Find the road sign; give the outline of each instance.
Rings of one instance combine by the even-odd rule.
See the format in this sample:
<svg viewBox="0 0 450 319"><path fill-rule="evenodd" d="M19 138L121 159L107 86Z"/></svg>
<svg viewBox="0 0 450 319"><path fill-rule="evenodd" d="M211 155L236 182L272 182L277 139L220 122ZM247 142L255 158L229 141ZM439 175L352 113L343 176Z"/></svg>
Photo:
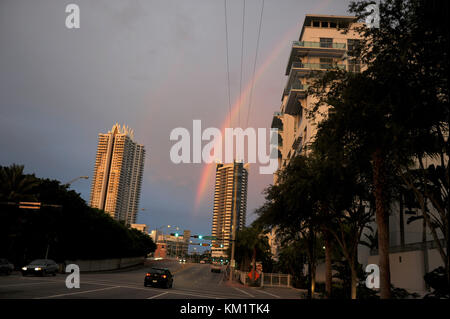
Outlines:
<svg viewBox="0 0 450 319"><path fill-rule="evenodd" d="M39 202L19 202L19 208L26 209L40 209L41 207L41 203Z"/></svg>
<svg viewBox="0 0 450 319"><path fill-rule="evenodd" d="M206 240L215 240L218 239L214 236L203 236L203 239Z"/></svg>
<svg viewBox="0 0 450 319"><path fill-rule="evenodd" d="M259 273L255 271L251 271L248 275L249 278L253 280L257 280L260 276L260 274Z"/></svg>

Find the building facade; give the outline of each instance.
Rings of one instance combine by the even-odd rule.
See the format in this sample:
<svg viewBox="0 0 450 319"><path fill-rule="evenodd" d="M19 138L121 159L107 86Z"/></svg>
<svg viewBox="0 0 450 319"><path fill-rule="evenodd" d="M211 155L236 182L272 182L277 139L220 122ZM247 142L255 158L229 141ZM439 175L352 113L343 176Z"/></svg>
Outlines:
<svg viewBox="0 0 450 319"><path fill-rule="evenodd" d="M306 146L312 142L317 130L317 123L324 119L318 115L314 121L306 117L306 110L313 106L316 101L313 96L308 96L307 91L309 86L321 72L331 69L342 69L354 72L359 72L361 68L359 61L351 57L348 53L361 38L354 28L360 26L355 17L349 16L319 15L306 15L298 41L293 41L285 73L287 81L282 94L280 110L273 115L271 127L278 129L279 137L278 153L279 171L287 166L291 158L308 152ZM275 228L268 236L272 254L277 260L279 244L275 235ZM327 114L325 107L319 110L319 114ZM349 33L344 33L342 28L350 26ZM277 171L274 175L274 183L277 183Z"/></svg>
<svg viewBox="0 0 450 319"><path fill-rule="evenodd" d="M140 195L144 165L145 151L144 146L133 141L134 137L133 131L125 126L121 126L116 123L108 133L100 133L98 139L98 143L93 180L91 189L90 206L96 208L103 210L108 213L117 220L124 221L127 225L136 224Z"/></svg>
<svg viewBox="0 0 450 319"><path fill-rule="evenodd" d="M317 123L324 119L318 115L314 121L306 117L306 111L316 103L315 98L307 95L307 89L321 71L332 69L341 69L359 73L361 67L358 60L353 58L348 54L358 42L360 38L359 34L355 31L355 27L360 26L355 17L349 16L317 15L306 15L299 39L293 42L286 69L287 82L282 94L280 111L273 114L272 127L279 129L279 168L281 169L287 165L292 157L306 151L305 147L312 142L317 130ZM323 115L327 113L326 106L318 112ZM350 25L349 33L344 33L342 29ZM276 183L276 173L274 177Z"/></svg>
<svg viewBox="0 0 450 319"><path fill-rule="evenodd" d="M185 230L182 235L177 233L173 235L171 234L163 234L156 230L151 232L155 237L155 242L157 247L154 253L154 257L167 258L177 258L186 257L188 254L188 249L189 249L191 230Z"/></svg>
<svg viewBox="0 0 450 319"><path fill-rule="evenodd" d="M212 236L218 239L212 241L212 258L223 257L228 257L227 251L231 244L233 229L233 221L235 224L235 232L245 227L246 220L247 198L248 172L249 164L238 162L227 164L220 163L216 164L216 173L213 214L212 229Z"/></svg>
<svg viewBox="0 0 450 319"><path fill-rule="evenodd" d="M136 229L148 235L149 235L148 230L148 226L145 224L132 224L130 225L132 229Z"/></svg>
<svg viewBox="0 0 450 319"><path fill-rule="evenodd" d="M299 154L307 155L309 151L307 147L313 140L317 131L317 123L325 119L328 113L328 107L324 106L319 110L314 121L305 116L306 111L317 101L312 96L308 96L307 91L308 87L321 71L334 68L346 70L350 72L360 72L365 68L350 52L358 43L360 36L354 29L362 25L353 16L315 15L306 15L299 39L293 42L285 74L288 76L287 83L282 95L281 111L274 113L271 127L279 129L279 146L278 150L279 168L283 169L289 163L290 159ZM391 283L397 287L404 288L411 292L423 293L427 290L423 278L424 274L443 264L430 231L419 218L422 214L419 208L409 194L403 194L390 206L389 226ZM362 235L362 239L372 244L372 249L362 245L358 245L358 261L364 267L368 264L378 264L377 240L375 231L377 223L371 222L373 232L367 228ZM273 255L276 256L279 245L273 231L268 236ZM324 268L319 266L317 272L319 282L325 278ZM349 27L349 32L345 33L338 28ZM426 166L433 163L431 159L426 159ZM444 238L443 234L437 233L438 238ZM276 172L274 178L274 183L278 182ZM411 223L411 218L420 220ZM430 212L434 208L429 207Z"/></svg>

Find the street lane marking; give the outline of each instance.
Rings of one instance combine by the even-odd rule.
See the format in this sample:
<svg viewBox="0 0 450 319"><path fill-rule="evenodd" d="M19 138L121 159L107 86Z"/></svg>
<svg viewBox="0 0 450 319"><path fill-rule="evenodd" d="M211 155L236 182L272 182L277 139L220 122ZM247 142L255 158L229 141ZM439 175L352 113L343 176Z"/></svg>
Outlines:
<svg viewBox="0 0 450 319"><path fill-rule="evenodd" d="M232 287L235 289L253 298L255 297L255 296L243 290L239 289L235 287Z"/></svg>
<svg viewBox="0 0 450 319"><path fill-rule="evenodd" d="M162 293L152 296L146 299L152 299L162 296L166 294L168 294L168 292L163 292L165 293Z"/></svg>
<svg viewBox="0 0 450 319"><path fill-rule="evenodd" d="M40 299L55 298L64 296L81 294L95 292L100 291L109 290L117 288L120 288L120 286L113 286L115 287L110 287L97 289L84 291L71 293L61 294L49 296L43 297L33 298L36 299Z"/></svg>
<svg viewBox="0 0 450 319"><path fill-rule="evenodd" d="M60 283L57 281L50 281L46 282L30 283L13 284L0 285L0 288L6 287L23 286L32 285L47 284L51 284Z"/></svg>
<svg viewBox="0 0 450 319"><path fill-rule="evenodd" d="M281 297L277 295L271 293L261 290L256 290L256 291L267 294L268 295L275 297L279 299L281 299Z"/></svg>

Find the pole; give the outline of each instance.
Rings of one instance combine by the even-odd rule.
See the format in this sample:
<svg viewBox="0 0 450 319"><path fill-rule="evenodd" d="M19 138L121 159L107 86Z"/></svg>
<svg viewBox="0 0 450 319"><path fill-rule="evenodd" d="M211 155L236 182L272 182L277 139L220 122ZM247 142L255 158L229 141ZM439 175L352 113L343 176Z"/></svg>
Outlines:
<svg viewBox="0 0 450 319"><path fill-rule="evenodd" d="M234 163L233 171L234 175L234 183L233 198L233 209L232 214L233 212L232 231L232 246L230 262L231 262L230 273L229 281L232 281L232 276L235 266L235 252L236 230L236 222L237 216L236 212L237 196L237 177L236 164Z"/></svg>

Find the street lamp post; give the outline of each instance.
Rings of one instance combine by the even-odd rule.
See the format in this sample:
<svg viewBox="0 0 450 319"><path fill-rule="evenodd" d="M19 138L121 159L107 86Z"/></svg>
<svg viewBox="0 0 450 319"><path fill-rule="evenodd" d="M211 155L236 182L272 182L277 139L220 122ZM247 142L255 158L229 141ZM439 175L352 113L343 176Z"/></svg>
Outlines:
<svg viewBox="0 0 450 319"><path fill-rule="evenodd" d="M76 178L75 178L64 184L64 185L69 186L76 181L80 179L89 179L89 176L80 176Z"/></svg>

